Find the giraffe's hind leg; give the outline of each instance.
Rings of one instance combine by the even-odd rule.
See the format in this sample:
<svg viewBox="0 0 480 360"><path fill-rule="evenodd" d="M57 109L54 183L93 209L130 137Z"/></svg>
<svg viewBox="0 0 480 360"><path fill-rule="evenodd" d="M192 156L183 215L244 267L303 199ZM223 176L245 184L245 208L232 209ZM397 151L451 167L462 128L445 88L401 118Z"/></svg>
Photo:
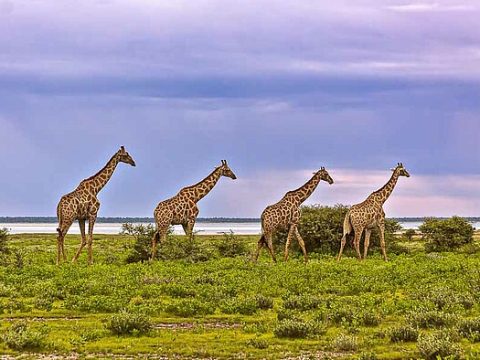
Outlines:
<svg viewBox="0 0 480 360"><path fill-rule="evenodd" d="M354 228L355 236L354 240L355 250L357 254L357 258L360 260L362 259L360 249L360 242L362 234L364 229L362 228Z"/></svg>
<svg viewBox="0 0 480 360"><path fill-rule="evenodd" d="M57 239L57 262L56 260L57 265L59 265L62 259L62 257L65 262L66 258L66 257L64 249L64 239L70 227L73 222L73 219L67 219L63 220L63 218L57 229L58 234Z"/></svg>
<svg viewBox="0 0 480 360"><path fill-rule="evenodd" d="M257 244L257 247L255 252L252 258L253 262L257 262L258 260L259 255L261 250L266 244L266 239L264 234L263 233Z"/></svg>
<svg viewBox="0 0 480 360"><path fill-rule="evenodd" d="M295 232L294 227L295 229L295 225L291 225L289 228L286 242L285 247L284 260L287 261L289 256L289 249L291 242L293 236Z"/></svg>
<svg viewBox="0 0 480 360"><path fill-rule="evenodd" d="M276 262L276 258L275 253L273 246L273 234L270 233L266 235L265 234L267 245L268 248L273 261Z"/></svg>
<svg viewBox="0 0 480 360"><path fill-rule="evenodd" d="M75 263L80 255L84 247L86 246L87 242L86 236L85 233L85 219L79 219L78 221L80 229L81 235L81 243L79 247L72 260L73 263Z"/></svg>
<svg viewBox="0 0 480 360"><path fill-rule="evenodd" d="M371 229L367 229L369 228L365 229L365 235L364 246L364 250L363 259L366 259L368 251L370 240L371 233Z"/></svg>

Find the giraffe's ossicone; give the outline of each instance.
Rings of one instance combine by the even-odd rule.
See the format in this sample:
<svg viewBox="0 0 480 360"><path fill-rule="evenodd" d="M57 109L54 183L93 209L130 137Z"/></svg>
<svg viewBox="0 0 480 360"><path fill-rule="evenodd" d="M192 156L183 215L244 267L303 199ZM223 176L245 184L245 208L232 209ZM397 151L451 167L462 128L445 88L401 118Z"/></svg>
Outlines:
<svg viewBox="0 0 480 360"><path fill-rule="evenodd" d="M364 250L363 259L366 258L369 246L371 231L377 226L380 233L380 244L383 257L387 262L384 233L385 229L385 214L382 206L391 194L400 176L410 177L410 175L402 163L398 163L395 169L390 169L394 172L388 182L381 188L373 193L363 202L352 206L347 213L344 220L343 231L343 236L341 240L340 250L337 259L340 260L347 240L347 236L353 232L354 238L353 242L358 259L362 259L360 251L360 242L362 234L365 230Z"/></svg>
<svg viewBox="0 0 480 360"><path fill-rule="evenodd" d="M78 219L82 240L80 247L73 258L73 263L77 260L82 250L87 244L87 239L85 233L85 222L87 219L89 223L88 236L88 261L91 265L93 261L93 252L92 248L93 236L93 230L100 204L97 195L110 179L119 161L135 167L135 162L123 146L112 156L112 157L102 169L94 175L82 181L74 191L63 196L57 206L57 215L59 223L57 230L58 234L57 241L57 264L59 264L62 258L65 262L67 259L64 247L64 238L73 222Z"/></svg>
<svg viewBox="0 0 480 360"><path fill-rule="evenodd" d="M285 260L288 260L289 252L289 247L293 236L296 237L304 255L305 262L307 262L308 258L304 242L298 230L297 226L300 220L301 213L300 206L313 192L316 188L321 180L328 182L329 184L333 184L333 180L328 173L323 166L319 171L315 172L313 176L309 181L299 188L295 190L287 192L283 198L275 204L267 207L263 212L261 216L262 236L258 242L257 249L254 256L254 261L257 261L261 249L266 245L274 262L276 262L275 253L273 247L273 236L276 231L283 229L288 230L287 240L285 246Z"/></svg>
<svg viewBox="0 0 480 360"><path fill-rule="evenodd" d="M205 179L194 185L183 188L174 197L160 202L154 210L154 217L156 224L156 231L152 239L151 260L155 259L157 252L157 242L163 243L166 239L169 227L172 225L182 225L187 236L192 240L193 234L193 228L199 212L197 202L207 195L213 188L222 176L228 177L236 180L236 176L229 167L226 160L222 160L221 165L215 168Z"/></svg>

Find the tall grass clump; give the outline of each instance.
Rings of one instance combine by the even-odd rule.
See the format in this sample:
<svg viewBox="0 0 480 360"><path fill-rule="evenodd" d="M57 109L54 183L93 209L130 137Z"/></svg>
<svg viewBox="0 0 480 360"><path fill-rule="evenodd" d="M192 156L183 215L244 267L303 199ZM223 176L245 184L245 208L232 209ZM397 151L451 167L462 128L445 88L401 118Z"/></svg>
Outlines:
<svg viewBox="0 0 480 360"><path fill-rule="evenodd" d="M44 326L37 330L31 328L29 324L23 320L22 321L14 322L5 332L1 337L2 341L10 348L14 350L20 351L27 350L35 350L41 348L45 345L45 340L48 334L48 328Z"/></svg>
<svg viewBox="0 0 480 360"><path fill-rule="evenodd" d="M138 313L132 313L125 311L123 311L114 315L107 319L106 328L116 335L123 335L142 334L147 333L151 330L152 326L150 319L146 316L142 314Z"/></svg>

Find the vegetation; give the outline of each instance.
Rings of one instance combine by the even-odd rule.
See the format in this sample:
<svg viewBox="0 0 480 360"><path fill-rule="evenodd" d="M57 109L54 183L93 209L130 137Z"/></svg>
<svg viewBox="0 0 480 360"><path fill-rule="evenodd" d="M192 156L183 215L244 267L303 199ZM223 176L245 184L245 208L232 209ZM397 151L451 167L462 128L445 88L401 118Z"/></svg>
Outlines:
<svg viewBox="0 0 480 360"><path fill-rule="evenodd" d="M473 240L474 227L467 221L463 218L456 216L448 219L438 219L432 218L426 219L424 223L418 228L422 233L424 238L427 242L426 251L447 251L458 248L463 245L470 244Z"/></svg>
<svg viewBox="0 0 480 360"><path fill-rule="evenodd" d="M160 260L153 262L128 262L138 243L137 236L147 230L120 235L94 235L96 264L86 266L86 254L82 254L78 264L55 265L56 239L55 234L8 235L9 260L0 267L0 354L18 356L25 351L67 357L74 353L82 358L143 357L150 353L172 358L262 358L333 357L341 359L396 359L450 357L480 358L480 252L466 253L461 248L439 253L425 253L424 241L419 235L410 240L398 234L397 246L408 248L408 252L390 253L390 262L384 262L379 252L373 252L367 261L357 262L351 248L347 249L345 259L337 263L330 247L317 247L310 254L310 262L304 266L301 255L273 264L265 251L257 264L251 262L250 255L254 250L259 236L195 236L193 244L183 236L170 235L159 254ZM79 235L67 235L66 252L71 256L78 246ZM14 259L21 249L22 266ZM472 245L480 240L475 234Z"/></svg>

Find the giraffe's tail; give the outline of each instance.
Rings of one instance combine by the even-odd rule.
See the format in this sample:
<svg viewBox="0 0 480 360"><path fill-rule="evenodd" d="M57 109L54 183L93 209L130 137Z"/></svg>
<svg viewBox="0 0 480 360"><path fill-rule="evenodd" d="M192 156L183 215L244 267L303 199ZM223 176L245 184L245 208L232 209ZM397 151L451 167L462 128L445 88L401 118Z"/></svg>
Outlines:
<svg viewBox="0 0 480 360"><path fill-rule="evenodd" d="M350 215L350 214L348 211L347 213L344 220L343 227L343 236L345 236L351 233L353 229L351 222Z"/></svg>

